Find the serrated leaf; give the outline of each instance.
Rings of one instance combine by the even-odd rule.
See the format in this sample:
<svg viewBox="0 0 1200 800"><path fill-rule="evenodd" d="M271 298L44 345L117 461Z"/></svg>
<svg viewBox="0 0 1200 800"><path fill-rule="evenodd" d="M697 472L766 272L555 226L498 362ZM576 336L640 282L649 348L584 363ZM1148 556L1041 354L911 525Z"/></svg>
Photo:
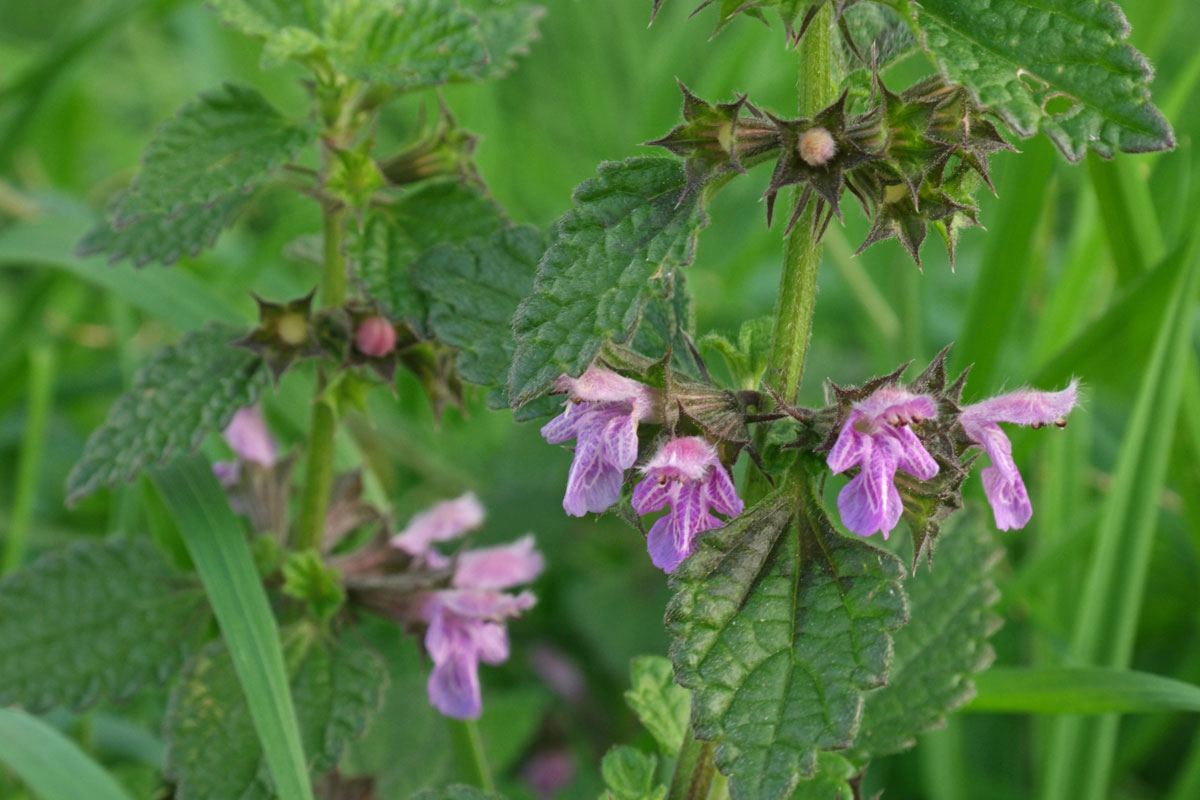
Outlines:
<svg viewBox="0 0 1200 800"><path fill-rule="evenodd" d="M906 622L906 604L899 580L904 572L899 560L859 539L841 536L834 530L807 476L769 495L726 527L701 537L698 549L671 577L675 593L665 617L672 636L671 656L679 683L693 690L692 724L698 738L720 741L714 756L719 769L729 776L733 800L772 800L789 797L803 776L812 775L818 766L818 751L850 746L860 725L865 691L883 684L892 655L891 632Z"/></svg>
<svg viewBox="0 0 1200 800"><path fill-rule="evenodd" d="M289 28L297 27L318 30L327 0L208 0L208 5L213 8L224 22L250 35L269 36Z"/></svg>
<svg viewBox="0 0 1200 800"><path fill-rule="evenodd" d="M406 192L389 206L374 209L367 214L361 230L348 236L348 251L366 294L392 319L406 318L423 328L426 306L413 281L411 267L426 251L441 244L460 244L474 237L486 237L507 224L500 207L475 189L452 180L427 183L416 190Z"/></svg>
<svg viewBox="0 0 1200 800"><path fill-rule="evenodd" d="M643 725L654 737L664 754L671 756L678 754L682 746L687 727L690 704L690 692L675 683L672 665L669 660L660 656L639 656L631 662L631 689L625 692L625 699Z"/></svg>
<svg viewBox="0 0 1200 800"><path fill-rule="evenodd" d="M913 746L917 734L943 726L946 715L971 699L975 691L970 676L985 669L995 657L988 640L1001 621L990 609L999 595L991 577L991 568L1001 554L987 525L967 514L952 530L943 533L932 565L920 569L904 583L912 622L894 634L894 655L887 685L868 694L859 736L850 755L858 761L899 752Z"/></svg>
<svg viewBox="0 0 1200 800"><path fill-rule="evenodd" d="M1174 147L1172 128L1149 100L1148 85L1154 73L1144 57L1125 42L1130 29L1121 10L1109 0L1060 0L1032 5L1021 0L910 0L909 9L924 46L948 80L969 87L984 106L1000 116L1011 129L1026 137L1044 131L1071 161L1079 160L1090 149L1107 158L1116 151L1145 152Z"/></svg>
<svg viewBox="0 0 1200 800"><path fill-rule="evenodd" d="M657 758L653 755L629 746L620 745L612 748L605 754L601 766L601 771L607 790L605 796L606 800L661 800L666 797L666 786L656 785Z"/></svg>
<svg viewBox="0 0 1200 800"><path fill-rule="evenodd" d="M215 324L184 335L177 344L161 347L135 376L132 387L112 407L104 424L90 435L81 458L67 478L67 504L71 504L100 487L132 479L145 465L165 461L175 452L197 448L207 433L225 428L238 408L252 404L267 381L261 358L230 343L245 332L229 325Z"/></svg>
<svg viewBox="0 0 1200 800"><path fill-rule="evenodd" d="M488 66L489 53L482 37L478 20L450 0L409 0L401 5L389 0L347 0L332 7L324 25L324 41L334 66L349 76L371 82L388 84L404 90L442 84L451 80L472 77Z"/></svg>
<svg viewBox="0 0 1200 800"><path fill-rule="evenodd" d="M226 82L222 87L202 93L197 99L182 107L173 118L160 127L143 154L142 165L131 186L131 191L141 197L137 209L144 213L155 210L172 214L182 212L186 206L218 202L227 194L241 192L258 183L315 137L313 126L297 124L284 117L256 90Z"/></svg>
<svg viewBox="0 0 1200 800"><path fill-rule="evenodd" d="M557 222L554 240L540 263L533 293L522 302L514 321L517 345L510 381L511 398L518 406L538 396L561 374L580 375L609 339L623 344L631 339L651 298L671 296L676 270L692 262L698 230L706 224L699 191L684 196L686 177L682 163L668 158L633 158L625 161L600 164L598 176L581 184L574 193L575 207Z"/></svg>
<svg viewBox="0 0 1200 800"><path fill-rule="evenodd" d="M467 381L496 389L488 404L498 408L507 407L507 374L511 366L514 348L512 319L519 302L532 290L534 274L545 247L544 235L534 226L518 226L497 231L487 238L474 237L459 245L442 245L429 250L412 268L416 286L427 295L429 302L429 325L438 340L460 349L456 365L457 373Z"/></svg>
<svg viewBox="0 0 1200 800"><path fill-rule="evenodd" d="M204 595L195 581L175 573L149 541L117 540L80 542L47 555L0 581L0 705L17 705L36 712L60 706L79 710L101 700L122 701L145 685L162 682L175 673L186 658L208 616Z"/></svg>
<svg viewBox="0 0 1200 800"><path fill-rule="evenodd" d="M181 257L194 257L202 250L213 245L222 231L231 225L250 199L249 194L234 192L220 197L211 203L198 203L186 205L172 212L147 207L144 198L135 194L124 194L117 199L109 217L90 230L80 241L76 249L78 255L106 254L111 264L127 259L137 268L153 261L169 265Z"/></svg>
<svg viewBox="0 0 1200 800"><path fill-rule="evenodd" d="M184 800L272 798L274 794L265 760L232 661L223 640L215 640L195 657L172 694L166 725L168 751L166 771L178 784L175 797ZM319 774L335 767L346 745L361 735L379 704L387 676L381 660L370 648L349 640L326 640L313 630L295 629L285 649L290 682L304 747L312 772Z"/></svg>
<svg viewBox="0 0 1200 800"><path fill-rule="evenodd" d="M789 800L855 800L858 796L849 782L858 771L853 764L840 754L822 751L818 753L816 770L811 777L800 781Z"/></svg>
<svg viewBox="0 0 1200 800"><path fill-rule="evenodd" d="M493 0L484 0L469 6L478 19L480 33L488 54L487 63L472 70L475 76L481 79L501 77L516 67L517 56L528 55L530 43L538 38L538 23L545 13L545 8L536 5L521 3L498 3Z"/></svg>

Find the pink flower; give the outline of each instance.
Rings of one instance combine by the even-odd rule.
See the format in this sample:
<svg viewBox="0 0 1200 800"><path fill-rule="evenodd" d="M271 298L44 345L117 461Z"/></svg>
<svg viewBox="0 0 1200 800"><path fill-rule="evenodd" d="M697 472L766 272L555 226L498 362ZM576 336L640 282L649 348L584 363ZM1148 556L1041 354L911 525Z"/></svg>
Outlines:
<svg viewBox="0 0 1200 800"><path fill-rule="evenodd" d="M563 375L557 380L556 390L568 393L564 412L540 429L543 436L551 445L576 439L575 455L569 472L563 507L567 514L582 517L588 512L601 513L617 502L625 470L632 467L637 458L638 444L637 432L639 422L661 422L661 394L656 390L603 368L591 367L576 380Z"/></svg>
<svg viewBox="0 0 1200 800"><path fill-rule="evenodd" d="M277 461L276 445L257 406L239 408L223 432L224 439L236 456L237 461L219 462L213 463L213 470L219 481L227 487L238 482L240 473L239 461L256 463L264 467L272 467Z"/></svg>
<svg viewBox="0 0 1200 800"><path fill-rule="evenodd" d="M355 346L357 350L365 355L376 358L381 358L392 352L395 348L397 337L396 331L392 323L382 316L370 316L360 321L355 332Z"/></svg>
<svg viewBox="0 0 1200 800"><path fill-rule="evenodd" d="M900 469L922 480L929 480L938 473L938 466L908 425L937 416L936 404L932 397L916 394L897 386L885 386L854 406L826 460L835 475L859 465L861 471L843 487L838 497L838 509L845 527L858 535L867 536L882 530L885 540L902 515L902 502L894 484L895 472Z"/></svg>
<svg viewBox="0 0 1200 800"><path fill-rule="evenodd" d="M721 464L715 448L702 437L675 438L663 445L643 470L644 477L633 490L632 505L636 512L644 515L671 506L669 513L655 521L647 536L647 545L653 565L669 573L694 551L696 537L702 532L721 527L725 524L709 512L714 511L733 517L741 514L744 504L737 494L729 474Z"/></svg>
<svg viewBox="0 0 1200 800"><path fill-rule="evenodd" d="M485 510L475 495L469 492L453 500L439 502L429 509L414 516L405 528L390 540L391 545L434 567L441 567L448 564L447 558L432 548L433 543L459 538L469 531L479 528L485 519Z"/></svg>
<svg viewBox="0 0 1200 800"><path fill-rule="evenodd" d="M1032 516L1032 507L1022 479L1011 454L1011 443L997 423L1003 422L1039 427L1052 423L1063 426L1067 415L1078 402L1078 381L1072 381L1066 389L1056 392L1047 392L1023 389L963 407L959 420L967 438L984 449L992 464L981 471L985 493L992 508L997 528L1001 530L1019 529L1025 526Z"/></svg>
<svg viewBox="0 0 1200 800"><path fill-rule="evenodd" d="M536 603L532 593L509 594L503 590L534 580L544 567L544 559L535 548L532 534L508 544L460 552L449 588L425 593L417 605L417 617L428 624L424 643L434 664L426 687L431 704L445 715L462 719L477 718L482 711L482 701L478 673L479 662L498 664L507 659L509 652L506 619L518 616ZM433 568L447 567L452 561L433 548L434 543L459 537L483 523L484 509L472 493L444 502L414 517L405 529L391 540L391 544Z"/></svg>

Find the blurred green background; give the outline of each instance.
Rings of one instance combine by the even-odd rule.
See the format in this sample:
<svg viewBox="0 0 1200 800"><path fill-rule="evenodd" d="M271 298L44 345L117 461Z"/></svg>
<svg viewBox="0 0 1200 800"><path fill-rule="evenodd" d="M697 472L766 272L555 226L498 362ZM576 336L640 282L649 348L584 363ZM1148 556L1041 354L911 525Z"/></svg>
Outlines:
<svg viewBox="0 0 1200 800"><path fill-rule="evenodd" d="M951 366L974 365L968 400L1032 381L1049 390L1080 376L1087 398L1067 431L1012 432L1036 511L1029 528L999 536L1008 553L998 575L1005 626L995 641L1000 665L1071 665L1080 625L1137 631L1125 665L1200 684L1200 325L1183 344L1183 397L1179 413L1159 414L1158 381L1138 399L1152 371L1155 338L1171 307L1174 275L1193 266L1199 180L1192 145L1199 130L1200 7L1188 0L1140 0L1128 4L1132 43L1156 64L1155 100L1174 125L1180 146L1173 153L1069 164L1042 138L1017 143L1023 154L999 153L992 162L999 198L981 198L982 229L964 231L954 273L936 237L927 242L920 273L894 240L850 258L867 229L856 207L828 236L803 403L820 404L824 379L853 383L914 358L920 365L952 340ZM261 73L256 43L222 26L200 3L177 0L0 0L0 513L7 568L82 536L170 534L153 492L140 483L64 508L61 487L85 440L151 350L216 313L252 319L251 290L278 300L301 294L318 280L312 268L283 254L286 243L317 228L317 206L282 190L265 194L215 249L169 268L117 266L72 256L74 243L131 175L154 128L194 94L228 79L255 85L286 110L304 113L303 73L291 66ZM485 669L484 737L510 796L532 797L522 776L547 757L575 765L563 797L596 797L598 759L613 742L648 742L622 701L632 655L667 651L661 617L668 595L664 576L649 565L641 539L617 520L567 519L559 507L570 455L473 397L467 415L450 410L438 425L416 383L402 379L397 399L377 392L370 412L377 436L351 425L396 508L397 524L430 501L475 489L491 510L484 541L503 541L533 530L549 561L535 612L511 626L515 656L501 668ZM714 102L747 91L756 104L786 114L794 111L795 53L785 50L781 30L740 19L710 42L711 9L688 21L689 2L671 1L650 29L648 0L547 0L541 38L515 73L496 83L447 88L444 98L464 127L483 136L477 159L492 192L516 220L545 225L567 209L571 191L603 160L641 154L679 118L677 79ZM966 713L907 753L872 764L866 786L891 798L1023 798L1035 796L1047 767L1050 718ZM714 202L690 279L700 330L736 331L742 320L771 313L777 286L781 229L765 229L764 169L734 181ZM395 698L354 760L360 767L388 765L380 796L398 797L457 775L453 745L424 700L416 648L388 627L376 632L396 663ZM1125 718L1113 764L1113 798L1200 798L1200 742L1195 715L1160 714ZM164 690L81 718L55 717L142 798L154 795ZM290 375L266 408L285 444L302 437L310 375ZM381 122L381 140L402 141L429 94L401 105ZM931 69L916 55L888 74L897 90ZM1115 507L1132 522L1105 539L1101 529ZM982 502L977 476L968 483L971 503ZM10 779L0 797L23 797ZM907 535L891 542L905 553Z"/></svg>

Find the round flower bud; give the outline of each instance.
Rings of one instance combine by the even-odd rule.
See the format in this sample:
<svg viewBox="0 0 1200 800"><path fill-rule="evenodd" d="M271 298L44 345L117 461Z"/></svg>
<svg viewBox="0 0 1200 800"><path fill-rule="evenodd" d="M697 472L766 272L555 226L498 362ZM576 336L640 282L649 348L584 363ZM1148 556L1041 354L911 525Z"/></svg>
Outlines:
<svg viewBox="0 0 1200 800"><path fill-rule="evenodd" d="M365 355L377 358L385 356L395 349L397 336L394 327L388 320L381 316L372 316L364 319L359 323L355 332L355 345L358 350Z"/></svg>
<svg viewBox="0 0 1200 800"><path fill-rule="evenodd" d="M826 164L836 153L836 144L830 132L823 127L815 127L806 131L800 136L798 146L800 157L807 164L814 167Z"/></svg>
<svg viewBox="0 0 1200 800"><path fill-rule="evenodd" d="M276 322L276 332L280 341L287 345L295 347L304 343L308 337L308 322L304 314L292 311L280 316Z"/></svg>

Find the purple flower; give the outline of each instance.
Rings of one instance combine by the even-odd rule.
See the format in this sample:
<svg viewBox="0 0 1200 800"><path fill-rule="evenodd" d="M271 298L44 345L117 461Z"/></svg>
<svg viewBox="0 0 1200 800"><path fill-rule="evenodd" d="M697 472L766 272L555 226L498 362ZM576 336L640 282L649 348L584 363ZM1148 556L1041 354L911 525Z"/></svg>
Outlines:
<svg viewBox="0 0 1200 800"><path fill-rule="evenodd" d="M449 588L425 593L416 606L418 619L428 624L424 643L434 664L426 687L431 704L445 715L461 719L478 718L482 708L478 663L499 664L508 658L509 648L505 620L518 616L536 603L532 593L509 594L503 590L534 580L545 564L530 534L509 544L460 552ZM403 531L391 539L391 545L436 569L448 566L452 561L432 547L437 542L456 538L482 524L485 509L470 492L454 500L442 502L414 517Z"/></svg>
<svg viewBox="0 0 1200 800"><path fill-rule="evenodd" d="M739 515L744 507L725 468L721 464L715 448L702 437L675 438L663 445L642 471L645 476L634 489L631 503L636 512L644 515L671 506L670 512L656 521L648 532L647 545L653 565L670 574L694 550L696 537L702 532L721 527L724 523L709 512L714 511L733 517Z"/></svg>
<svg viewBox="0 0 1200 800"><path fill-rule="evenodd" d="M1031 519L1032 508L1022 479L1011 454L1011 443L997 423L1003 422L1039 427L1051 423L1064 426L1066 417L1078 401L1078 381L1072 381L1066 389L1056 392L1043 392L1030 389L1022 389L966 406L962 410L959 421L967 437L985 450L992 464L981 471L985 493L992 508L997 528L1001 530L1020 529Z"/></svg>
<svg viewBox="0 0 1200 800"><path fill-rule="evenodd" d="M565 410L542 428L541 433L550 444L576 439L574 458L569 472L563 507L567 514L582 517L588 512L602 513L618 501L624 470L631 468L637 458L638 444L637 431L639 422L661 422L661 395L657 390L599 367L591 367L576 380L563 375L556 383L556 390L568 394Z"/></svg>
<svg viewBox="0 0 1200 800"><path fill-rule="evenodd" d="M479 528L485 517L485 510L475 495L469 492L453 500L439 502L429 509L414 516L403 530L391 538L390 545L437 568L448 565L448 559L433 548L433 543L459 538L467 532Z"/></svg>
<svg viewBox="0 0 1200 800"><path fill-rule="evenodd" d="M922 480L932 479L938 472L938 466L908 425L937 416L936 404L932 397L916 394L897 386L885 386L854 405L826 461L835 475L859 465L861 471L843 487L838 497L838 508L844 525L859 536L868 536L879 530L886 538L897 525L902 513L902 502L894 484L895 472L900 469Z"/></svg>
<svg viewBox="0 0 1200 800"><path fill-rule="evenodd" d="M213 473L226 488L238 482L240 473L239 461L252 462L268 468L273 466L277 460L276 445L257 406L239 408L223 432L224 439L236 456L237 461L219 462L213 463Z"/></svg>

